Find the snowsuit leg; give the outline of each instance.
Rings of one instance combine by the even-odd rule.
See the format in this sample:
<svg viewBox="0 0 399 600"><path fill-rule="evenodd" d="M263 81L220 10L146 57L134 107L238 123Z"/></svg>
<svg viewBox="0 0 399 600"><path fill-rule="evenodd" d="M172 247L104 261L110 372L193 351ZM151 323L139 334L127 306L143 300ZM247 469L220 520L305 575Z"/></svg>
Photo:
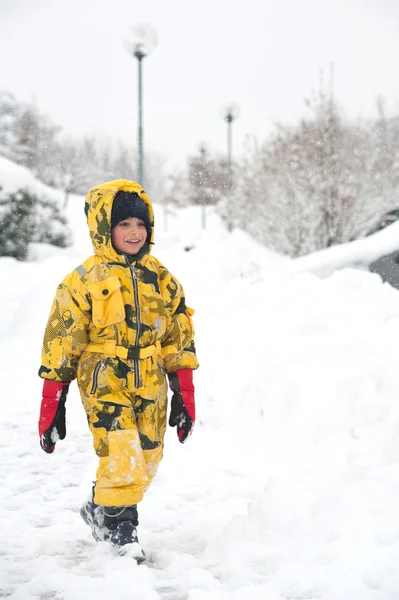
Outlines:
<svg viewBox="0 0 399 600"><path fill-rule="evenodd" d="M82 357L80 372L79 386L90 429L93 435L94 448L99 458L94 503L105 506L130 506L141 501L157 471L163 452L163 442L166 426L167 400L167 386L165 377L155 358L151 358L140 361L140 388L134 389L134 371L124 369L125 363L113 358L98 359L95 363L92 355Z"/></svg>

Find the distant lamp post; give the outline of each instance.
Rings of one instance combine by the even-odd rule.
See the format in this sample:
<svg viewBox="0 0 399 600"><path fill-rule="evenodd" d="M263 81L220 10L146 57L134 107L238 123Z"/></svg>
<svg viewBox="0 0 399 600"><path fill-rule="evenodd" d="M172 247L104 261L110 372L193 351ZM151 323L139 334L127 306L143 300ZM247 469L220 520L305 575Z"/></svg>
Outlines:
<svg viewBox="0 0 399 600"><path fill-rule="evenodd" d="M128 37L125 41L124 45L129 54L138 59L138 135L137 146L138 162L137 166L138 176L138 182L144 187L144 165L143 142L143 105L142 82L142 61L147 56L155 49L158 41L158 37L154 28L148 24L140 24L131 27L129 31Z"/></svg>
<svg viewBox="0 0 399 600"><path fill-rule="evenodd" d="M198 146L199 154L193 157L190 162L190 180L195 189L195 202L201 206L201 225L202 229L206 229L206 207L210 200L209 195L209 187L211 184L208 171L208 153L205 142L203 142Z"/></svg>
<svg viewBox="0 0 399 600"><path fill-rule="evenodd" d="M238 105L234 103L231 103L222 107L221 112L223 118L227 124L227 155L228 177L228 194L231 195L233 187L233 179L232 156L232 123L239 117L240 111ZM231 206L230 208L231 199L230 196L227 200L227 227L230 232L232 229Z"/></svg>
<svg viewBox="0 0 399 600"><path fill-rule="evenodd" d="M201 213L201 223L202 229L206 229L206 206L208 201L207 194L207 189L210 183L207 179L207 164L207 152L206 147L203 142L200 146L200 175L202 182L203 192L202 190Z"/></svg>

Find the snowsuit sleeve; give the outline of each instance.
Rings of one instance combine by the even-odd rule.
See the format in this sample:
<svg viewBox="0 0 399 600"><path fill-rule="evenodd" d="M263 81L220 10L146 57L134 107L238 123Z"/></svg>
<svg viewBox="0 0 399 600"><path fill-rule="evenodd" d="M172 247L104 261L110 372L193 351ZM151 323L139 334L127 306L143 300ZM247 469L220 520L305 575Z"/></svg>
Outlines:
<svg viewBox="0 0 399 600"><path fill-rule="evenodd" d="M91 310L90 300L77 272L73 272L65 278L63 282L58 286L55 298L53 302L45 331L42 352L42 362L39 372L39 376L45 379L67 382L76 378L77 366L79 358L87 344Z"/></svg>
<svg viewBox="0 0 399 600"><path fill-rule="evenodd" d="M164 364L167 373L186 368L196 369L199 365L196 355L194 340L194 328L192 318L194 310L186 306L183 288L177 279L173 276L162 266L161 277L161 288L164 299L167 318L167 330L163 338L161 343L164 354Z"/></svg>

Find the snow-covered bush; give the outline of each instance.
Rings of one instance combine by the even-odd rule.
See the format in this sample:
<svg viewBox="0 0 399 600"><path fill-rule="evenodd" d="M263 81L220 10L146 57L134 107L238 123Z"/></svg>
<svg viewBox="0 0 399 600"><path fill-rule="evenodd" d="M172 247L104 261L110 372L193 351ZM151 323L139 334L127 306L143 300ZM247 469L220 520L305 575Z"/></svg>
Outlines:
<svg viewBox="0 0 399 600"><path fill-rule="evenodd" d="M65 248L70 242L70 235L66 220L56 205L45 198L40 199L34 194L26 189L20 189L7 195L0 195L0 256L10 256L22 261L27 259L30 242L42 242Z"/></svg>

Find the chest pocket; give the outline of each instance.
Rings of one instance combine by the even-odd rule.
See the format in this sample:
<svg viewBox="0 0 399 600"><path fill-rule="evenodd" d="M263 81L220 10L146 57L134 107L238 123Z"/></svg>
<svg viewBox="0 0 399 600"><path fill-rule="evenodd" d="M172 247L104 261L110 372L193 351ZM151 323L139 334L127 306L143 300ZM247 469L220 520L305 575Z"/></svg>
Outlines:
<svg viewBox="0 0 399 600"><path fill-rule="evenodd" d="M92 299L92 316L93 324L97 327L104 327L121 322L125 319L125 312L121 289L121 285L120 280L116 277L111 277L100 282L94 283L88 286Z"/></svg>

